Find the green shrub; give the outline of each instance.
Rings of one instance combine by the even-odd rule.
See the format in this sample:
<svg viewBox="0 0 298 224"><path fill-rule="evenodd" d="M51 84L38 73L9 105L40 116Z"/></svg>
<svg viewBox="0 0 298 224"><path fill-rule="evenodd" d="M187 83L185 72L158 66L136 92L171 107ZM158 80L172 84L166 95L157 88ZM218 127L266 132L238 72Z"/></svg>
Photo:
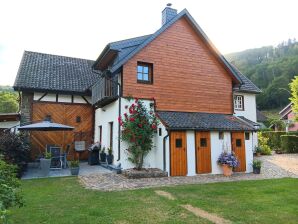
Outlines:
<svg viewBox="0 0 298 224"><path fill-rule="evenodd" d="M7 217L8 209L15 206L19 206L19 207L23 205L22 201L22 197L19 190L20 184L19 180L16 177L16 170L17 170L16 166L8 164L4 161L3 162L2 157L0 157L0 222L6 223L7 221Z"/></svg>
<svg viewBox="0 0 298 224"><path fill-rule="evenodd" d="M281 143L283 150L289 153L298 153L298 136L294 135L282 135L281 138Z"/></svg>
<svg viewBox="0 0 298 224"><path fill-rule="evenodd" d="M282 131L265 131L261 134L267 138L268 138L268 145L271 149L275 150L279 150L282 149L281 142L281 136L284 135L290 134L291 135L298 135L298 132L287 132L289 133Z"/></svg>
<svg viewBox="0 0 298 224"><path fill-rule="evenodd" d="M258 135L258 144L262 155L271 155L271 149L268 144L269 138L265 137L262 132L259 132Z"/></svg>

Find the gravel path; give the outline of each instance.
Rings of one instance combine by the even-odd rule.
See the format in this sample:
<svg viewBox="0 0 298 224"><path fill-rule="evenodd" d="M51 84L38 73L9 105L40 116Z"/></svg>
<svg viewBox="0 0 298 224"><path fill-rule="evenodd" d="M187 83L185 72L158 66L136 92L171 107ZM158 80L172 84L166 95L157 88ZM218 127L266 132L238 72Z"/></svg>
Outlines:
<svg viewBox="0 0 298 224"><path fill-rule="evenodd" d="M286 154L278 155L277 154L270 156L263 156L256 158L263 162L261 173L260 175L252 174L239 173L235 173L230 177L225 177L222 175L200 175L189 177L172 177L154 178L132 179L128 179L121 175L113 173L93 174L92 175L80 176L79 179L82 185L89 189L93 189L105 191L115 191L131 189L145 188L166 186L188 184L198 184L220 182L227 182L245 180L250 180L267 179L289 177L298 178L298 154Z"/></svg>

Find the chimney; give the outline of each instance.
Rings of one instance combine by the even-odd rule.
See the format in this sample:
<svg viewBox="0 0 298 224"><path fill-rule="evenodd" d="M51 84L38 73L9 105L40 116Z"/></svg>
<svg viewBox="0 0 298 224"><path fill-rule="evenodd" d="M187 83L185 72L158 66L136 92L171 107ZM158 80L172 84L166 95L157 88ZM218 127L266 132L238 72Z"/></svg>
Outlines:
<svg viewBox="0 0 298 224"><path fill-rule="evenodd" d="M168 3L166 7L162 12L162 26L164 25L173 19L177 14L177 10L170 7L173 5L170 3Z"/></svg>

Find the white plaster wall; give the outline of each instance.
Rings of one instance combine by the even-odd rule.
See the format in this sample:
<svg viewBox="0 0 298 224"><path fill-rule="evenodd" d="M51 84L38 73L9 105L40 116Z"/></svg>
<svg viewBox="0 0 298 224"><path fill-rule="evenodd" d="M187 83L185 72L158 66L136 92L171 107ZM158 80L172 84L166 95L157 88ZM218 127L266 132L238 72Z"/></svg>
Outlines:
<svg viewBox="0 0 298 224"><path fill-rule="evenodd" d="M109 138L110 134L109 129L109 122L113 121L113 142L114 164L121 163L121 166L125 169L132 168L135 166L129 162L127 158L128 158L128 154L126 149L128 148L128 144L121 141L120 146L120 161L117 161L118 155L118 127L119 123L118 122L118 118L119 100L116 101L108 105L103 108L100 108L95 111L95 128L94 137L95 141L99 141L99 126L102 125L102 145L108 148L109 144ZM157 167L161 169L163 168L163 160L162 136L158 136L158 132L154 137L154 147L144 159L144 167ZM134 101L129 101L121 97L121 113L122 117L126 111L128 114L128 109L125 109L125 106L130 106ZM143 100L146 107L149 108L152 101L147 100ZM162 130L163 135L165 135L166 131Z"/></svg>
<svg viewBox="0 0 298 224"><path fill-rule="evenodd" d="M158 131L154 138L155 148L156 148L155 153L155 167L161 169L162 171L164 167L163 166L163 138L168 134L164 126L160 123L158 126ZM167 137L166 140L166 150L165 148L166 156L166 171L170 172L169 171L169 164L168 166L169 158L169 137ZM163 135L159 136L159 128L161 128L161 132L162 134Z"/></svg>
<svg viewBox="0 0 298 224"><path fill-rule="evenodd" d="M196 162L195 145L195 132L193 131L188 131L186 132L187 146L187 176L192 176L196 175Z"/></svg>
<svg viewBox="0 0 298 224"><path fill-rule="evenodd" d="M245 140L246 156L246 172L249 173L253 171L252 166L253 159L253 155L254 149L257 143L257 134L255 133L250 133L250 137L249 140Z"/></svg>
<svg viewBox="0 0 298 224"><path fill-rule="evenodd" d="M217 164L217 160L220 154L224 151L232 152L231 151L231 133L229 132L224 132L224 139L219 139L219 132L212 131L211 133L210 131L211 141L211 158L212 174L222 174L222 170L221 166Z"/></svg>
<svg viewBox="0 0 298 224"><path fill-rule="evenodd" d="M21 125L20 124L20 121L3 121L1 122L0 123L0 129L6 129L11 128L17 126Z"/></svg>
<svg viewBox="0 0 298 224"><path fill-rule="evenodd" d="M255 94L247 93L238 92L234 92L234 95L240 95L244 96L244 109L243 111L239 110L234 110L235 115L238 116L243 116L252 121L256 122L256 96Z"/></svg>
<svg viewBox="0 0 298 224"><path fill-rule="evenodd" d="M58 94L58 102L65 103L71 103L71 95L63 94ZM56 102L56 94L50 93L49 93L43 97L40 101L47 102ZM74 95L74 103L79 103L86 104L86 101L81 97L83 96ZM34 92L33 100L39 100L44 94L44 92ZM86 100L90 103L91 103L91 97L89 96L84 96Z"/></svg>
<svg viewBox="0 0 298 224"><path fill-rule="evenodd" d="M71 95L63 95L59 94L58 97L58 102L62 102L71 103Z"/></svg>

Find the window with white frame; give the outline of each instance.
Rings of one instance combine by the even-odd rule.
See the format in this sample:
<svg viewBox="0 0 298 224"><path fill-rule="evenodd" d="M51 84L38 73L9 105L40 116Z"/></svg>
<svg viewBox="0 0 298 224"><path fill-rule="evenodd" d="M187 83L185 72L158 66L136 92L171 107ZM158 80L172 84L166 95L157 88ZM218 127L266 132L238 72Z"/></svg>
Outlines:
<svg viewBox="0 0 298 224"><path fill-rule="evenodd" d="M234 98L234 106L235 110L244 110L244 97L241 95L235 95Z"/></svg>

